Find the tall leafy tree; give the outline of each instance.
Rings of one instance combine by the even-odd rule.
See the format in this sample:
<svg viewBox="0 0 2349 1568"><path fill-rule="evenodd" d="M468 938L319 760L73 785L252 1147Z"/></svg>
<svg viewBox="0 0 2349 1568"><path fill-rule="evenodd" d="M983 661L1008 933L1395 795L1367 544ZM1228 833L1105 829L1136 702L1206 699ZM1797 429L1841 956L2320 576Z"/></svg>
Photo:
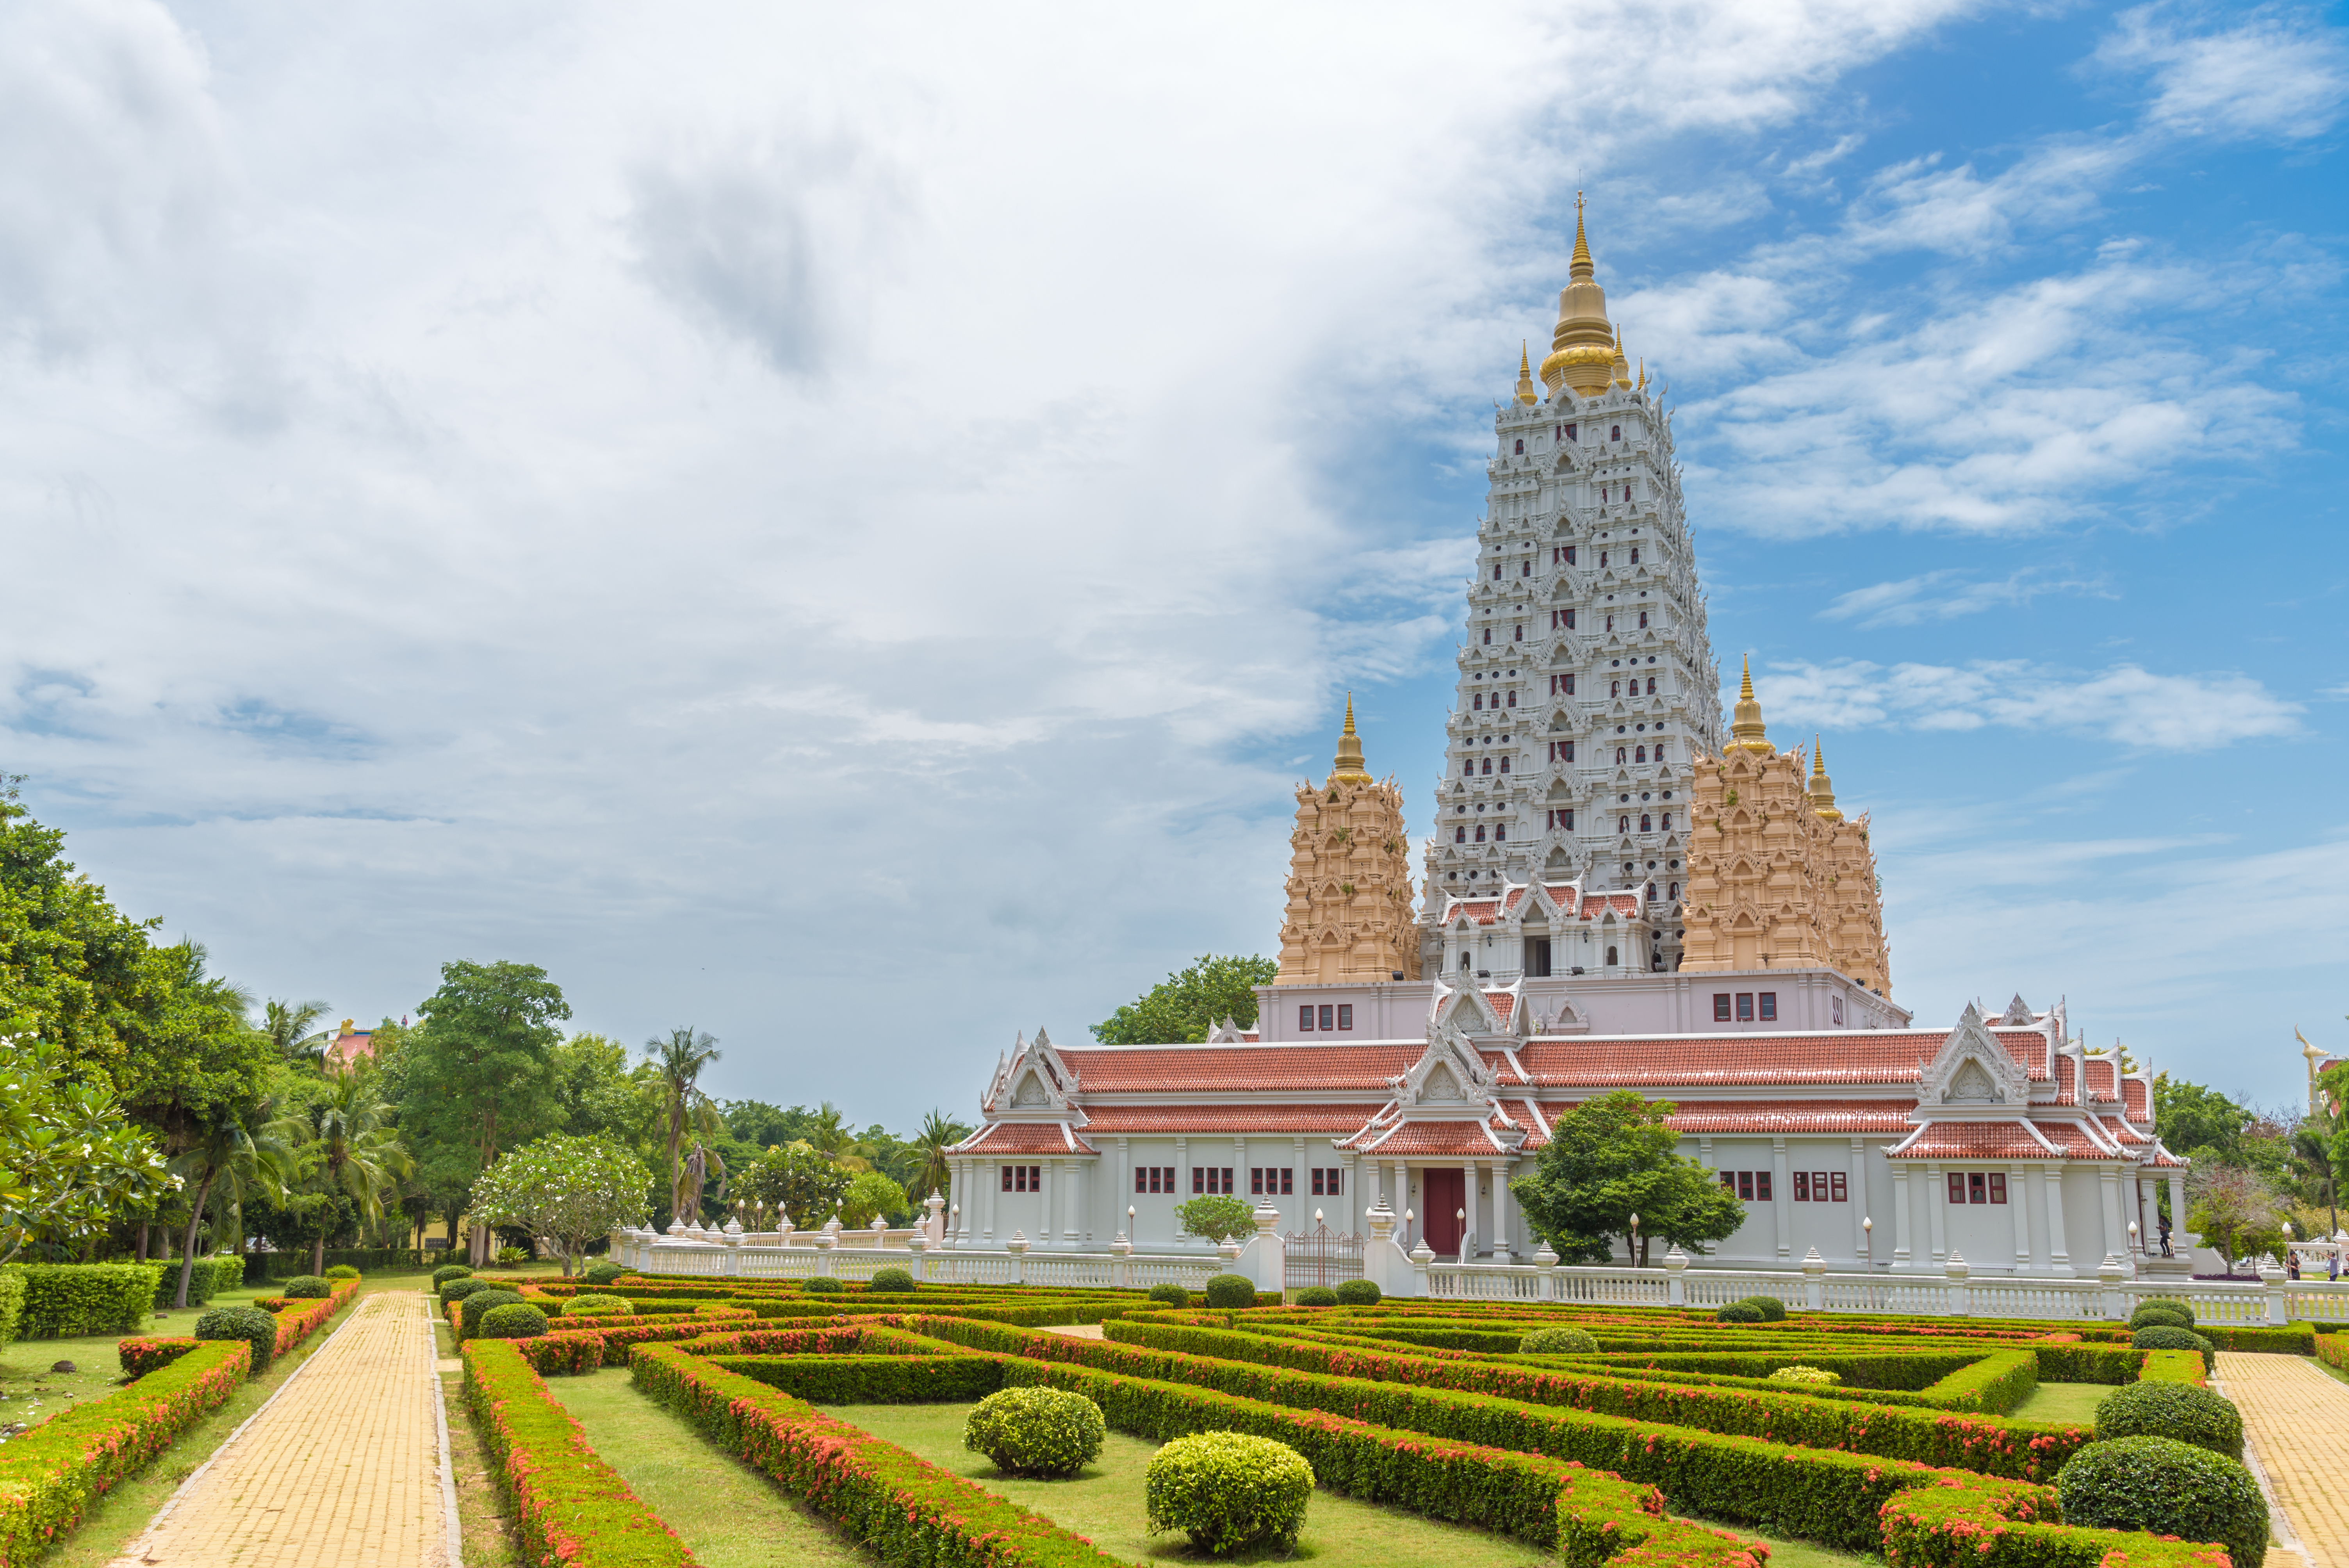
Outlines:
<svg viewBox="0 0 2349 1568"><path fill-rule="evenodd" d="M760 1207L768 1221L786 1212L796 1227L808 1230L821 1226L830 1216L848 1188L850 1175L803 1141L770 1147L735 1178L734 1190L741 1197Z"/></svg>
<svg viewBox="0 0 2349 1568"><path fill-rule="evenodd" d="M173 1172L185 1183L188 1206L180 1271L173 1299L176 1309L187 1308L198 1233L208 1202L217 1195L240 1209L246 1199L258 1192L282 1198L295 1163L281 1135L279 1123L266 1119L270 1108L265 1100L251 1106L223 1109L186 1140L185 1146L171 1163Z"/></svg>
<svg viewBox="0 0 2349 1568"><path fill-rule="evenodd" d="M150 934L160 920L133 921L109 903L103 888L80 875L63 854L65 833L41 825L20 801L21 775L0 774L0 1038L41 1039L59 1048L78 1068L115 1076L130 1050L124 1035L159 978L150 963Z"/></svg>
<svg viewBox="0 0 2349 1568"><path fill-rule="evenodd" d="M2242 1163L2244 1155L2243 1140L2257 1119L2255 1111L2205 1086L2173 1078L2166 1072L2155 1075L2154 1105L2157 1132L2174 1152L2196 1161Z"/></svg>
<svg viewBox="0 0 2349 1568"><path fill-rule="evenodd" d="M1206 1040L1211 1028L1226 1016L1244 1026L1257 1022L1257 1006L1253 987L1271 984L1279 970L1278 961L1258 956L1202 955L1193 965L1174 974L1090 1030L1103 1044L1196 1043Z"/></svg>
<svg viewBox="0 0 2349 1568"><path fill-rule="evenodd" d="M32 1242L70 1243L98 1234L112 1217L125 1211L151 1214L177 1183L147 1131L126 1121L109 1085L72 1076L62 1051L45 1041L0 1038L0 1263L6 1263Z"/></svg>
<svg viewBox="0 0 2349 1568"><path fill-rule="evenodd" d="M262 1028L283 1060L320 1060L333 1038L330 1032L315 1027L326 1010L326 1003L316 1000L298 1002L272 998L264 1006Z"/></svg>
<svg viewBox="0 0 2349 1568"><path fill-rule="evenodd" d="M481 1212L492 1222L516 1226L554 1242L563 1253L564 1274L569 1274L590 1242L619 1226L642 1222L648 1207L653 1176L633 1151L606 1140L553 1134L502 1155L475 1182L475 1202Z"/></svg>
<svg viewBox="0 0 2349 1568"><path fill-rule="evenodd" d="M942 1111L936 1109L926 1114L916 1136L906 1146L905 1185L909 1195L918 1203L934 1191L950 1198L952 1162L947 1151L969 1135L972 1127L947 1117Z"/></svg>
<svg viewBox="0 0 2349 1568"><path fill-rule="evenodd" d="M305 1172L319 1192L347 1198L363 1222L381 1219L386 1196L398 1193L399 1180L413 1169L413 1162L390 1123L395 1108L381 1097L375 1068L363 1061L347 1070L329 1075L327 1093L305 1109L281 1119L270 1129L274 1136L298 1145ZM314 1242L312 1273L323 1273L324 1235Z"/></svg>
<svg viewBox="0 0 2349 1568"><path fill-rule="evenodd" d="M553 1053L563 1039L559 1023L571 1016L561 990L539 966L510 962L484 964L458 960L442 965L442 985L420 1006L424 1022L405 1045L399 1120L412 1140L440 1145L440 1157L429 1164L442 1178L460 1171L467 1181L489 1166L507 1145L529 1140L551 1119L556 1106ZM469 1242L474 1264L483 1263L492 1242L489 1225L477 1220Z"/></svg>
<svg viewBox="0 0 2349 1568"><path fill-rule="evenodd" d="M1649 1102L1634 1090L1619 1090L1589 1099L1557 1119L1534 1174L1510 1183L1534 1229L1568 1262L1606 1263L1615 1238L1632 1238L1631 1216L1638 1215L1638 1262L1646 1264L1649 1242L1659 1237L1695 1255L1735 1232L1744 1220L1743 1205L1705 1166L1676 1153L1678 1135L1666 1122L1675 1106L1670 1101Z"/></svg>
<svg viewBox="0 0 2349 1568"><path fill-rule="evenodd" d="M645 1050L656 1068L663 1094L663 1115L666 1137L666 1163L671 1212L685 1213L681 1191L685 1178L679 1153L697 1102L701 1097L697 1084L701 1072L721 1057L716 1037L688 1026L673 1029L666 1038L657 1037L646 1041Z"/></svg>

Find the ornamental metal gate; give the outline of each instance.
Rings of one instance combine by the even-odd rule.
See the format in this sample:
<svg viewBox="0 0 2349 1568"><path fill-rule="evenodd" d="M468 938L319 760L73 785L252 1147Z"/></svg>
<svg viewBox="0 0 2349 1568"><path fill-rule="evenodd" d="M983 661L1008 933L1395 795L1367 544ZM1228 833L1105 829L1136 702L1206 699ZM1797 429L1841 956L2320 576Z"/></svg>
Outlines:
<svg viewBox="0 0 2349 1568"><path fill-rule="evenodd" d="M1332 1232L1324 1222L1309 1232L1288 1233L1284 1238L1284 1284L1289 1290L1319 1285L1329 1286L1363 1276L1363 1239L1360 1234Z"/></svg>

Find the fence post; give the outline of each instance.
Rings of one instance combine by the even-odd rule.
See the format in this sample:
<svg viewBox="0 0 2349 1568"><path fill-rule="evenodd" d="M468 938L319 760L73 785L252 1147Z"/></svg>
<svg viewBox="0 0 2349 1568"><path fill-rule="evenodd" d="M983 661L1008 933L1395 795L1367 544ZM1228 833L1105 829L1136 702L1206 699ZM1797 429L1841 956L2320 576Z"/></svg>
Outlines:
<svg viewBox="0 0 2349 1568"><path fill-rule="evenodd" d="M1807 1309L1814 1312L1824 1311L1826 1306L1824 1278L1826 1268L1826 1261L1816 1247L1813 1246L1806 1254L1802 1265L1805 1275L1806 1302Z"/></svg>
<svg viewBox="0 0 2349 1568"><path fill-rule="evenodd" d="M1541 1299L1551 1302L1558 1298L1558 1281L1557 1272L1558 1255L1549 1244L1545 1241L1535 1254L1535 1263L1541 1271L1539 1289Z"/></svg>
<svg viewBox="0 0 2349 1568"><path fill-rule="evenodd" d="M2266 1308L2266 1321L2270 1326L2283 1326L2290 1322L2289 1302L2287 1296L2287 1274L2282 1267L2270 1264L2261 1267L2258 1272L2263 1284Z"/></svg>
<svg viewBox="0 0 2349 1568"><path fill-rule="evenodd" d="M925 1232L918 1230L907 1239L910 1256L910 1273L917 1283L926 1280L926 1254L930 1238Z"/></svg>
<svg viewBox="0 0 2349 1568"><path fill-rule="evenodd" d="M1944 1271L1948 1288L1949 1314L1955 1315L1971 1315L1970 1291L1967 1283L1969 1269L1961 1253L1952 1248L1945 1261Z"/></svg>
<svg viewBox="0 0 2349 1568"><path fill-rule="evenodd" d="M2126 1320L2130 1311L2127 1295L2121 1284L2127 1272L2117 1257L2107 1253L2095 1273L2100 1282L2104 1302L2104 1315L2110 1320Z"/></svg>
<svg viewBox="0 0 2349 1568"><path fill-rule="evenodd" d="M1030 1243L1024 1233L1024 1230L1015 1230L1014 1235L1007 1242L1006 1246L1012 1257L1013 1283L1022 1284L1027 1283L1025 1258Z"/></svg>
<svg viewBox="0 0 2349 1568"><path fill-rule="evenodd" d="M1675 1243L1670 1247L1662 1261L1666 1274L1667 1305L1676 1307L1687 1305L1685 1273L1691 1260Z"/></svg>
<svg viewBox="0 0 2349 1568"><path fill-rule="evenodd" d="M1414 1267L1416 1279L1416 1295L1423 1298L1429 1295L1429 1265L1435 1254L1423 1237L1408 1254Z"/></svg>

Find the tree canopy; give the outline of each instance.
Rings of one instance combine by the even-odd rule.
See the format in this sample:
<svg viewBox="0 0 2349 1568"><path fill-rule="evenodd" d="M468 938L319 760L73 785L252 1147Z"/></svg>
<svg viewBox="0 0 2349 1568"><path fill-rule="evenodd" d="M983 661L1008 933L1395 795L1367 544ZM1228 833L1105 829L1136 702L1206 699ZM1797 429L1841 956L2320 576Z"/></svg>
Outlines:
<svg viewBox="0 0 2349 1568"><path fill-rule="evenodd" d="M1170 975L1102 1022L1091 1026L1092 1035L1101 1043L1121 1045L1203 1042L1216 1023L1227 1016L1245 1027L1257 1019L1257 1003L1252 987L1270 984L1278 973L1278 961L1260 956L1209 955Z"/></svg>
<svg viewBox="0 0 2349 1568"><path fill-rule="evenodd" d="M653 1175L632 1151L603 1140L552 1133L500 1156L474 1183L473 1205L491 1222L516 1226L555 1242L564 1253L566 1274L588 1244L618 1226L640 1222L648 1213Z"/></svg>
<svg viewBox="0 0 2349 1568"><path fill-rule="evenodd" d="M1631 1236L1630 1216L1638 1215L1640 1261L1645 1263L1648 1242L1658 1237L1695 1256L1736 1231L1744 1220L1744 1205L1703 1165L1676 1153L1678 1135L1666 1122L1675 1107L1671 1101L1649 1101L1628 1088L1593 1098L1557 1119L1534 1173L1510 1184L1533 1228L1568 1263L1606 1263L1614 1239Z"/></svg>

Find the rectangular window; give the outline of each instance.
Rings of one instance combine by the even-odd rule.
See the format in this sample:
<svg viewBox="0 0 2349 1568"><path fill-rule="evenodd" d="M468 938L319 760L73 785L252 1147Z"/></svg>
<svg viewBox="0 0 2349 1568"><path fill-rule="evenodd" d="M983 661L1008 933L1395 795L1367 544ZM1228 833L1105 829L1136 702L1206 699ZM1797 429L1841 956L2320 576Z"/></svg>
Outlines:
<svg viewBox="0 0 2349 1568"><path fill-rule="evenodd" d="M1949 1172L1947 1179L1949 1203L1961 1206L1965 1202L1965 1176L1959 1172Z"/></svg>
<svg viewBox="0 0 2349 1568"><path fill-rule="evenodd" d="M1334 1008L1329 1005L1323 1005L1319 1008L1319 1027L1323 1032L1334 1029Z"/></svg>
<svg viewBox="0 0 2349 1568"><path fill-rule="evenodd" d="M1338 1005L1337 1009L1337 1028L1341 1031L1350 1031L1353 1026L1353 1008L1351 1005Z"/></svg>
<svg viewBox="0 0 2349 1568"><path fill-rule="evenodd" d="M1987 1204L1987 1176L1983 1173L1976 1172L1968 1174L1969 1202L1975 1204Z"/></svg>
<svg viewBox="0 0 2349 1568"><path fill-rule="evenodd" d="M1772 1200L1772 1172L1767 1170L1755 1172L1756 1201L1768 1202Z"/></svg>
<svg viewBox="0 0 2349 1568"><path fill-rule="evenodd" d="M1566 560L1568 564L1572 565L1577 563L1577 546L1568 546L1566 552ZM1568 613L1569 628L1573 625L1573 613L1570 609Z"/></svg>
<svg viewBox="0 0 2349 1568"><path fill-rule="evenodd" d="M1343 1168L1311 1168L1311 1191L1314 1196L1338 1197L1342 1195L1342 1181Z"/></svg>
<svg viewBox="0 0 2349 1568"><path fill-rule="evenodd" d="M2007 1202L2006 1186L2006 1178L2003 1174L1994 1173L1989 1176L1989 1202L1993 1204L2003 1204Z"/></svg>
<svg viewBox="0 0 2349 1568"><path fill-rule="evenodd" d="M1829 1202L1829 1173L1822 1171L1814 1171L1811 1176L1812 1201L1821 1202Z"/></svg>
<svg viewBox="0 0 2349 1568"><path fill-rule="evenodd" d="M1811 1187L1808 1172L1797 1171L1793 1173L1793 1201L1799 1202L1806 1202L1811 1201Z"/></svg>
<svg viewBox="0 0 2349 1568"><path fill-rule="evenodd" d="M1847 1177L1845 1173L1838 1172L1831 1174L1831 1202L1843 1202L1847 1201Z"/></svg>
<svg viewBox="0 0 2349 1568"><path fill-rule="evenodd" d="M1175 1191L1174 1168L1157 1166L1135 1167L1135 1179L1134 1191L1138 1193L1171 1193Z"/></svg>
<svg viewBox="0 0 2349 1568"><path fill-rule="evenodd" d="M1285 1196L1293 1194L1293 1168L1250 1168L1250 1191L1253 1196Z"/></svg>
<svg viewBox="0 0 2349 1568"><path fill-rule="evenodd" d="M1233 1168L1193 1167L1193 1193L1228 1194L1232 1192Z"/></svg>
<svg viewBox="0 0 2349 1568"><path fill-rule="evenodd" d="M1713 1016L1716 1021L1731 1021L1731 995L1726 993L1713 994Z"/></svg>
<svg viewBox="0 0 2349 1568"><path fill-rule="evenodd" d="M1754 1173L1750 1171L1738 1171L1737 1175L1738 1184L1738 1194L1741 1200L1749 1202L1754 1201Z"/></svg>
<svg viewBox="0 0 2349 1568"><path fill-rule="evenodd" d="M1738 993L1735 996L1736 1021L1753 1021L1754 1016L1754 993Z"/></svg>
<svg viewBox="0 0 2349 1568"><path fill-rule="evenodd" d="M1299 1011L1299 1027L1300 1032L1314 1032L1314 1007L1310 1005L1300 1005Z"/></svg>
<svg viewBox="0 0 2349 1568"><path fill-rule="evenodd" d="M1020 1192L1041 1191L1040 1167L1033 1165L1009 1165L1001 1167L1001 1191Z"/></svg>
<svg viewBox="0 0 2349 1568"><path fill-rule="evenodd" d="M1577 688L1577 676L1573 674L1568 674L1564 678L1564 690L1567 695L1575 695Z"/></svg>
<svg viewBox="0 0 2349 1568"><path fill-rule="evenodd" d="M1775 1021L1777 1017L1777 1006L1775 995L1773 991L1759 994L1760 1019L1764 1021Z"/></svg>
<svg viewBox="0 0 2349 1568"><path fill-rule="evenodd" d="M1725 1171L1720 1172L1722 1185L1733 1192L1735 1189L1735 1181L1734 1172Z"/></svg>

